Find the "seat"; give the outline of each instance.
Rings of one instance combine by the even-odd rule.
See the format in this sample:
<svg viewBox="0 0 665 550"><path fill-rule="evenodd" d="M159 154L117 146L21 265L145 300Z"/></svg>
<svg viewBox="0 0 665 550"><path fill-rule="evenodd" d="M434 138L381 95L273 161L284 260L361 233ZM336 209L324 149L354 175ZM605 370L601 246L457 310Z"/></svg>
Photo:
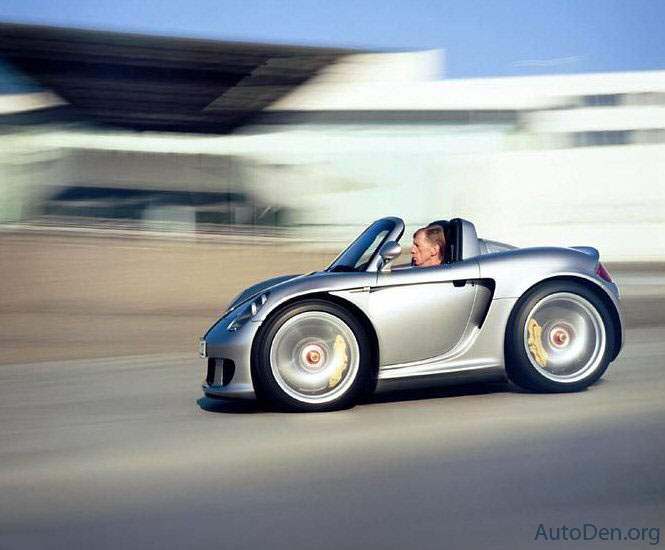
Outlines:
<svg viewBox="0 0 665 550"><path fill-rule="evenodd" d="M449 264L459 260L462 254L462 240L461 221L458 217L449 221L447 220L437 220L430 223L430 225L440 225L443 229L446 243L444 249L444 264Z"/></svg>

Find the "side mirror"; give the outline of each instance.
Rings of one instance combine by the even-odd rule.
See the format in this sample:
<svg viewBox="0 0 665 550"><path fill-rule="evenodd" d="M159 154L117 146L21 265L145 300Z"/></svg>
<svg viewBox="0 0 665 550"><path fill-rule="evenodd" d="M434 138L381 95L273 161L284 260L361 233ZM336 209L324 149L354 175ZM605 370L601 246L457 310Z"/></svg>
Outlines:
<svg viewBox="0 0 665 550"><path fill-rule="evenodd" d="M379 251L379 254L382 259L382 263L380 271L385 272L389 272L393 261L400 256L401 252L401 246L395 241L388 241L383 244Z"/></svg>

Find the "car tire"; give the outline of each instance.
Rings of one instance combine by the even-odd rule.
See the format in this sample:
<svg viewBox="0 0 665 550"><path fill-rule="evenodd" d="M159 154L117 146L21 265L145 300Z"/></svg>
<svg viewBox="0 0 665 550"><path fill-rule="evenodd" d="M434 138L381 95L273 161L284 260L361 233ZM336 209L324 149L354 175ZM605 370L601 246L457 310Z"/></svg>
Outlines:
<svg viewBox="0 0 665 550"><path fill-rule="evenodd" d="M252 375L256 393L259 400L275 406L279 409L297 412L326 411L347 408L355 404L357 398L371 388L372 376L369 341L363 327L351 313L337 304L322 300L306 300L286 307L268 318L258 335L253 346Z"/></svg>
<svg viewBox="0 0 665 550"><path fill-rule="evenodd" d="M582 284L571 281L552 281L536 286L519 299L509 319L505 341L506 372L512 382L525 389L542 392L569 392L583 390L598 380L606 370L611 360L615 337L610 313L598 295Z"/></svg>

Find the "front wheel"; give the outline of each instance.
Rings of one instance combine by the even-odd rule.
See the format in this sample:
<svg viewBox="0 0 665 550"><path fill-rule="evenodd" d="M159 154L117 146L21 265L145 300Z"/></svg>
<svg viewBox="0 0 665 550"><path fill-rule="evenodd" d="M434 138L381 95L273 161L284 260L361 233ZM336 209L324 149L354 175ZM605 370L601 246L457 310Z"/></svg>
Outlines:
<svg viewBox="0 0 665 550"><path fill-rule="evenodd" d="M332 303L320 300L308 300L288 307L268 320L258 336L253 363L253 377L258 397L265 399L283 409L295 411L317 411L332 410L351 406L355 400L370 384L369 344L363 328L353 315L343 308Z"/></svg>
<svg viewBox="0 0 665 550"><path fill-rule="evenodd" d="M586 388L600 378L608 367L614 345L614 333L610 314L600 298L585 286L574 282L555 281L537 286L519 300L509 321L506 337L506 368L509 378L519 386L536 391L559 392L576 391Z"/></svg>

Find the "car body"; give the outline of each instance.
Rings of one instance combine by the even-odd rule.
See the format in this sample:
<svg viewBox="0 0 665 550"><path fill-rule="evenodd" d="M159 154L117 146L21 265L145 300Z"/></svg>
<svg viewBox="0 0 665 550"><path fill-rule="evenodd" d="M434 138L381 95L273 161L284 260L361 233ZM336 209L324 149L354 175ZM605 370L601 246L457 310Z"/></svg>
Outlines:
<svg viewBox="0 0 665 550"><path fill-rule="evenodd" d="M465 381L509 378L523 387L540 391L570 391L582 389L597 380L623 346L623 315L618 288L600 262L598 251L590 247L557 247L521 248L478 238L473 223L459 218L432 222L445 228L445 264L430 267L392 266L401 249L398 244L406 226L401 218L389 217L375 221L324 271L279 277L258 283L237 295L221 319L212 326L198 344L200 353L209 363L203 390L208 397L263 398L291 410L327 410L352 404L361 393L399 386L431 384L441 380Z"/></svg>

